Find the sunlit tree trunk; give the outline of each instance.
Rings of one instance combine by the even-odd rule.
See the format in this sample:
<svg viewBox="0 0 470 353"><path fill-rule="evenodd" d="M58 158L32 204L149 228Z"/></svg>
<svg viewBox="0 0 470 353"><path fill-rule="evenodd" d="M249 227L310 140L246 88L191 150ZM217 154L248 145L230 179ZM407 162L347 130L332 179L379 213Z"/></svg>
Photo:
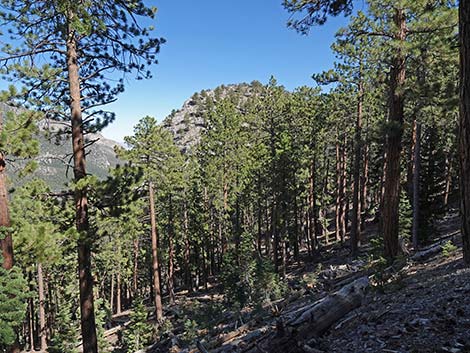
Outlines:
<svg viewBox="0 0 470 353"><path fill-rule="evenodd" d="M47 347L47 341L46 322L45 301L44 280L42 264L38 262L37 266L38 286L39 312L39 326L40 348L41 351L46 351Z"/></svg>
<svg viewBox="0 0 470 353"><path fill-rule="evenodd" d="M163 322L163 310L161 296L160 275L159 270L158 247L158 234L156 220L156 216L154 198L154 188L153 183L154 182L150 181L148 186L151 229L152 255L152 268L153 286L154 296L155 314L157 322Z"/></svg>
<svg viewBox="0 0 470 353"><path fill-rule="evenodd" d="M76 227L79 234L78 247L79 283L80 301L81 323L83 347L83 353L97 353L97 343L96 328L94 310L93 287L93 279L91 271L91 244L88 214L88 202L86 190L77 188L75 192ZM74 178L76 182L86 177L86 170L83 127L81 101L80 79L78 61L76 32L72 29L73 15L69 15L69 19L66 48L66 57L69 85L72 134L73 164Z"/></svg>
<svg viewBox="0 0 470 353"><path fill-rule="evenodd" d="M398 42L396 52L392 62L392 66L390 72L390 91L389 122L388 137L386 147L387 155L386 159L387 167L385 172L384 193L384 199L382 211L382 224L384 239L384 254L389 259L393 259L398 255L399 247L398 235L399 231L399 208L400 186L400 157L402 146L403 125L404 117L404 104L403 87L405 80L405 56L401 47L405 41L406 35L406 26L404 9L395 9L394 22L398 31L395 38Z"/></svg>

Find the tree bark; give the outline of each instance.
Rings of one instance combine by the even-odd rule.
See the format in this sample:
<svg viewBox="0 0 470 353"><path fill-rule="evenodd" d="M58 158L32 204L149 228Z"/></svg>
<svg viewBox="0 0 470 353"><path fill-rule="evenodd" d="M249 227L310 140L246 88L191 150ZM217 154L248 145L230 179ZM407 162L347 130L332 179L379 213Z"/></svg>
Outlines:
<svg viewBox="0 0 470 353"><path fill-rule="evenodd" d="M46 321L45 310L44 280L42 264L38 262L37 267L38 282L39 316L39 326L40 348L41 351L46 351L47 349Z"/></svg>
<svg viewBox="0 0 470 353"><path fill-rule="evenodd" d="M341 192L340 190L341 196L340 207L342 208L341 212L340 223L340 235L343 243L345 237L347 233L349 206L349 199L347 193L348 178L347 165L347 151L346 147L347 145L346 136L344 136L344 142L342 147L340 151L341 155L340 159L341 161Z"/></svg>
<svg viewBox="0 0 470 353"><path fill-rule="evenodd" d="M168 240L169 244L168 257L168 292L170 300L170 305L175 305L174 278L174 229L173 208L173 204L171 194L169 197L169 227Z"/></svg>
<svg viewBox="0 0 470 353"><path fill-rule="evenodd" d="M310 242L310 246L312 250L312 254L316 248L316 241L315 218L314 214L315 212L315 201L316 203L315 196L315 156L313 156L310 162L309 181L309 193L308 206L309 204L308 211L308 230L309 234L308 237Z"/></svg>
<svg viewBox="0 0 470 353"><path fill-rule="evenodd" d="M189 229L189 219L188 215L187 204L185 200L184 205L183 218L184 218L183 222L184 236L184 279L185 285L188 291L192 291L192 280L190 260L191 256L190 248Z"/></svg>
<svg viewBox="0 0 470 353"><path fill-rule="evenodd" d="M138 266L139 246L139 239L137 238L135 239L134 240L134 257L133 276L133 293L132 295L134 299L137 296L138 288Z"/></svg>
<svg viewBox="0 0 470 353"><path fill-rule="evenodd" d="M451 189L452 179L452 160L450 154L450 152L446 152L446 176L444 198L444 205L447 210L449 203L449 197Z"/></svg>
<svg viewBox="0 0 470 353"><path fill-rule="evenodd" d="M353 174L353 204L351 228L351 252L353 257L357 257L361 233L361 214L360 191L361 159L362 161L362 141L361 137L362 129L363 101L363 87L362 78L359 78L358 94L357 113L355 131L354 159Z"/></svg>
<svg viewBox="0 0 470 353"><path fill-rule="evenodd" d="M31 298L28 301L28 321L29 337L30 349L31 351L35 351L34 323L34 300L35 299Z"/></svg>
<svg viewBox="0 0 470 353"><path fill-rule="evenodd" d="M158 246L158 235L156 222L156 218L154 198L154 191L153 182L149 181L148 189L149 195L149 205L150 211L151 231L152 253L152 270L153 284L154 296L155 314L157 322L163 322L163 310L161 296L160 278L159 271Z"/></svg>
<svg viewBox="0 0 470 353"><path fill-rule="evenodd" d="M79 234L78 245L79 280L81 323L83 346L83 353L98 353L94 309L93 286L93 279L91 271L91 244L88 214L88 202L86 190L76 188L75 193L76 227ZM72 134L73 164L74 180L78 181L86 177L86 168L82 119L81 98L77 43L76 34L72 27L73 14L69 15L66 49L66 57L69 85Z"/></svg>
<svg viewBox="0 0 470 353"><path fill-rule="evenodd" d="M369 172L369 148L368 143L366 138L363 154L364 154L364 158L363 169L361 180L361 230L365 230L365 222L368 215L368 194Z"/></svg>
<svg viewBox="0 0 470 353"><path fill-rule="evenodd" d="M114 273L112 273L111 276L111 282L110 287L111 285L110 292L110 309L112 314L114 314L114 290L115 286Z"/></svg>
<svg viewBox="0 0 470 353"><path fill-rule="evenodd" d="M342 188L341 159L340 148L340 144L338 140L336 143L336 191L335 214L335 227L336 241L344 242L344 236L341 232L342 227L341 229L342 208L341 204L342 200L342 196L341 192ZM339 141L339 136L338 139Z"/></svg>
<svg viewBox="0 0 470 353"><path fill-rule="evenodd" d="M10 228L10 218L8 202L8 193L6 185L6 172L5 174L6 165L5 156L0 152L0 227ZM0 245L2 252L3 263L2 264L3 268L7 270L12 269L14 261L13 254L13 245L11 233L8 229L5 229L0 236ZM4 113L0 112L0 131L2 130L3 124L3 114Z"/></svg>
<svg viewBox="0 0 470 353"><path fill-rule="evenodd" d="M350 283L334 293L303 308L295 310L295 317L284 316L278 323L278 332L276 336L271 335L269 340L264 347L267 352L277 353L296 352L304 352L305 350L299 348L298 343L308 341L309 339L319 337L324 333L335 323L353 310L361 306L366 291L369 285L369 281L367 276L358 279ZM284 327L284 319L286 323Z"/></svg>
<svg viewBox="0 0 470 353"><path fill-rule="evenodd" d="M461 230L463 242L463 257L466 264L470 266L470 1L461 0L459 3L459 22L460 44L460 124L459 137L460 159L460 183L461 205L460 209L461 219Z"/></svg>
<svg viewBox="0 0 470 353"><path fill-rule="evenodd" d="M406 37L406 25L404 9L395 9L394 22L397 27L398 31L395 36L395 40L399 42L396 55L393 59L392 66L390 72L390 94L389 117L389 125L386 149L387 153L384 189L383 216L384 254L389 260L393 259L398 255L399 249L399 243L398 239L399 231L399 208L400 186L400 157L402 146L403 125L404 117L404 104L403 87L405 80L405 56L401 47Z"/></svg>
<svg viewBox="0 0 470 353"><path fill-rule="evenodd" d="M121 300L122 296L121 279L121 270L119 267L116 276L116 314L121 314L122 308Z"/></svg>
<svg viewBox="0 0 470 353"><path fill-rule="evenodd" d="M413 162L413 209L412 232L412 239L413 247L416 251L418 248L418 241L419 219L419 189L420 167L420 150L421 128L421 124L415 120L414 139Z"/></svg>

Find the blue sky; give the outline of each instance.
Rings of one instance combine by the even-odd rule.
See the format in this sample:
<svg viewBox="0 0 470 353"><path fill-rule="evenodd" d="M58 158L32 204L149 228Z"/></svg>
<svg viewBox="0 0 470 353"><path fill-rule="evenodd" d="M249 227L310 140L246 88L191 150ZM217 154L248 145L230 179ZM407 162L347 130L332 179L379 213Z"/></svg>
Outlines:
<svg viewBox="0 0 470 353"><path fill-rule="evenodd" d="M104 130L103 135L121 142L125 135L132 135L133 127L142 116L149 115L154 116L160 121L170 113L172 109L179 109L185 100L195 92L216 87L221 84L257 81L265 83L271 75L275 76L279 83L290 89L303 85L314 85L310 74L330 68L334 58L329 47L334 39L334 33L347 22L343 17L330 19L325 26L313 28L309 36L303 36L285 26L289 15L283 8L280 0L160 0L146 2L157 7L158 11L155 23L155 34L166 39L166 43L162 46L158 65L153 68L153 79L145 81L134 81L129 75L125 91L109 109L116 111L116 121Z"/></svg>

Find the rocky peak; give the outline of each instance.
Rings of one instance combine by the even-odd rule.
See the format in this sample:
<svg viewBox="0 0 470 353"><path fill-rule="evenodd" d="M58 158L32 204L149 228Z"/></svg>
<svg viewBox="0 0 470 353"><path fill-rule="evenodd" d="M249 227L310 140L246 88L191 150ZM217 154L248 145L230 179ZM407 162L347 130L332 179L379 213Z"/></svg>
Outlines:
<svg viewBox="0 0 470 353"><path fill-rule="evenodd" d="M206 118L207 114L216 102L229 96L234 95L241 105L245 100L252 96L257 94L262 85L259 81L254 81L250 84L244 83L239 84L221 85L214 89L204 90L196 93L184 102L183 106L178 110L174 110L169 116L164 119L163 126L170 130L173 134L175 142L183 151L188 151L198 143L203 132L206 128Z"/></svg>

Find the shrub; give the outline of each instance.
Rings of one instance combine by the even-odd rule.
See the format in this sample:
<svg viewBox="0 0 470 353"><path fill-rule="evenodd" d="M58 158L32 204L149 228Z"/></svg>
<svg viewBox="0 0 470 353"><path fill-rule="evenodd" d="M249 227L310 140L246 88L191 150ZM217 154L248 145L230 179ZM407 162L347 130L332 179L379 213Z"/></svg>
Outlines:
<svg viewBox="0 0 470 353"><path fill-rule="evenodd" d="M23 277L21 272L15 267L10 270L5 270L0 265L0 351L1 351L13 343L16 338L16 330L22 325L26 310L26 300L29 295L27 288L27 282Z"/></svg>
<svg viewBox="0 0 470 353"><path fill-rule="evenodd" d="M125 347L129 352L133 352L142 349L150 344L153 337L154 329L148 322L147 319L148 314L146 308L141 300L138 300L134 303L132 312L130 315L130 323L128 327L125 331L123 335L123 342Z"/></svg>
<svg viewBox="0 0 470 353"><path fill-rule="evenodd" d="M453 244L451 240L449 240L443 245L442 246L442 250L443 254L445 257L449 257L456 249L457 251L457 247Z"/></svg>
<svg viewBox="0 0 470 353"><path fill-rule="evenodd" d="M235 250L231 250L225 255L221 280L227 301L242 308L249 304L260 305L268 301L279 299L285 292L286 286L275 272L274 267L271 261L258 257L252 247L251 235L243 233L238 252L238 260Z"/></svg>

